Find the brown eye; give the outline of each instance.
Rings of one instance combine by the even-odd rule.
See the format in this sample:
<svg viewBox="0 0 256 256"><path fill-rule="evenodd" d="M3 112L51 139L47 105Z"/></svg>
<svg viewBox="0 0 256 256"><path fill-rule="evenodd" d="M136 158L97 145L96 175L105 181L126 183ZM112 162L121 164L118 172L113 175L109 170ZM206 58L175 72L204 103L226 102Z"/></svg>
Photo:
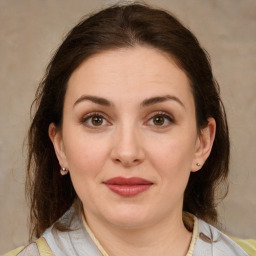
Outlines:
<svg viewBox="0 0 256 256"><path fill-rule="evenodd" d="M158 113L154 113L152 114L150 119L148 120L147 124L151 126L161 128L165 128L171 125L172 124L174 124L174 118L169 114L165 112L160 112Z"/></svg>
<svg viewBox="0 0 256 256"><path fill-rule="evenodd" d="M161 115L156 115L158 116L153 117L153 123L157 126L162 126L165 122L165 117Z"/></svg>
<svg viewBox="0 0 256 256"><path fill-rule="evenodd" d="M107 120L102 114L94 113L90 113L81 119L81 123L88 127L93 129L103 127L110 125L110 124Z"/></svg>
<svg viewBox="0 0 256 256"><path fill-rule="evenodd" d="M93 116L91 119L91 123L95 126L99 126L103 124L103 118L99 116Z"/></svg>

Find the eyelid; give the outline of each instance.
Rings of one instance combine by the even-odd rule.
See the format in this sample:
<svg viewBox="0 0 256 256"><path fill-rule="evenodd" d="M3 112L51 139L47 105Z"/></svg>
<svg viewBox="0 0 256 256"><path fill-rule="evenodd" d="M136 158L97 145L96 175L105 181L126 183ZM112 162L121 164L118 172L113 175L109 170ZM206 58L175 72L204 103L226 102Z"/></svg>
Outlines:
<svg viewBox="0 0 256 256"><path fill-rule="evenodd" d="M109 116L102 112L96 111L92 112L90 112L82 116L81 121L80 119L80 123L84 124L85 125L90 128L94 129L98 129L103 126L107 126L106 125L102 125L97 127L96 125L95 127L93 126L87 125L85 124L88 119L94 116L98 116L104 118L104 120L109 124L107 125L111 125L111 122L108 120L110 119Z"/></svg>
<svg viewBox="0 0 256 256"><path fill-rule="evenodd" d="M169 120L170 123L175 123L175 119L174 119L173 115L172 115L169 113L165 111L155 111L151 113L150 114L147 118L147 121L144 123L147 123L154 117L158 115L161 115ZM155 126L158 128L165 128L169 125L162 125L164 126L158 126L160 127Z"/></svg>
<svg viewBox="0 0 256 256"><path fill-rule="evenodd" d="M165 111L160 110L162 111L155 111L149 114L148 118L150 119L151 118L155 116L160 115L166 116L173 120L174 120L173 114L172 116L170 113L169 113Z"/></svg>

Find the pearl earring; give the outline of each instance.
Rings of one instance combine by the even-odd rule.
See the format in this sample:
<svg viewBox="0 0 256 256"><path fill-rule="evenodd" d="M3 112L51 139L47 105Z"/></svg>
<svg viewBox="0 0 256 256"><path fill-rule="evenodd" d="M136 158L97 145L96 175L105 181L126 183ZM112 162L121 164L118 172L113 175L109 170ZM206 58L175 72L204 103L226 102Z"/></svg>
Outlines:
<svg viewBox="0 0 256 256"><path fill-rule="evenodd" d="M65 168L63 166L60 170L61 175L66 175L68 172L69 171Z"/></svg>

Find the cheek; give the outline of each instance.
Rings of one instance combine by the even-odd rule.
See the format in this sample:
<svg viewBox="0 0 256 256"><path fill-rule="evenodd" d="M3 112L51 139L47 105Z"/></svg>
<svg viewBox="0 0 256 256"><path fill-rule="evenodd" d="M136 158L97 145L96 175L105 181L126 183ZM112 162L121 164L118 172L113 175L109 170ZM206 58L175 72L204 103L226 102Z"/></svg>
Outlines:
<svg viewBox="0 0 256 256"><path fill-rule="evenodd" d="M65 145L66 151L65 149L68 164L71 174L78 176L97 176L104 164L108 155L109 151L109 145L104 138L96 138L93 136L87 136L82 133L80 137L78 133L76 136L70 136L68 141L66 141Z"/></svg>
<svg viewBox="0 0 256 256"><path fill-rule="evenodd" d="M99 194L95 195L95 184L101 183L102 169L103 171L105 165L109 150L106 143L89 137L83 137L83 139L76 139L80 136L76 136L76 138L72 138L66 143L67 147L66 153L68 165L70 170L70 174L72 182L78 196L82 201L83 203L87 205L86 201L87 202L91 200L91 198L96 196L98 197L102 196Z"/></svg>
<svg viewBox="0 0 256 256"><path fill-rule="evenodd" d="M161 179L163 183L175 183L179 182L183 183L187 181L191 170L191 166L193 159L194 154L195 146L192 134L189 134L192 136L185 136L181 133L179 137L177 133L176 136L170 136L170 138L164 138L158 143L153 143L154 147L147 153L150 154L151 164L153 164L155 170L157 170Z"/></svg>
<svg viewBox="0 0 256 256"><path fill-rule="evenodd" d="M161 162L166 167L171 166L175 167L176 166L185 164L193 159L194 151L195 146L191 139L187 138L180 136L182 137L177 137L169 139L167 138L160 143L156 144L155 142L154 146L151 151L152 156L156 155L155 156L154 159L155 157L156 162Z"/></svg>

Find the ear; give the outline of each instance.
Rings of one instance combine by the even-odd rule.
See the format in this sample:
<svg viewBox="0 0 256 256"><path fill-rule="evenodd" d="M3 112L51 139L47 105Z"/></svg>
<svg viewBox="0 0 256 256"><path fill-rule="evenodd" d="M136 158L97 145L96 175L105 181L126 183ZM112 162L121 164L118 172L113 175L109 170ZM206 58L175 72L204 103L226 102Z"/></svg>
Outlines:
<svg viewBox="0 0 256 256"><path fill-rule="evenodd" d="M60 166L63 167L68 168L68 166L65 151L62 136L61 132L56 126L53 122L49 126L48 133L51 140L53 144L55 151L55 153L58 159Z"/></svg>
<svg viewBox="0 0 256 256"><path fill-rule="evenodd" d="M208 123L206 127L201 130L196 142L196 145L194 157L191 168L191 172L195 172L201 169L204 163L210 155L212 147L215 137L216 127L216 123L214 118L208 118Z"/></svg>

